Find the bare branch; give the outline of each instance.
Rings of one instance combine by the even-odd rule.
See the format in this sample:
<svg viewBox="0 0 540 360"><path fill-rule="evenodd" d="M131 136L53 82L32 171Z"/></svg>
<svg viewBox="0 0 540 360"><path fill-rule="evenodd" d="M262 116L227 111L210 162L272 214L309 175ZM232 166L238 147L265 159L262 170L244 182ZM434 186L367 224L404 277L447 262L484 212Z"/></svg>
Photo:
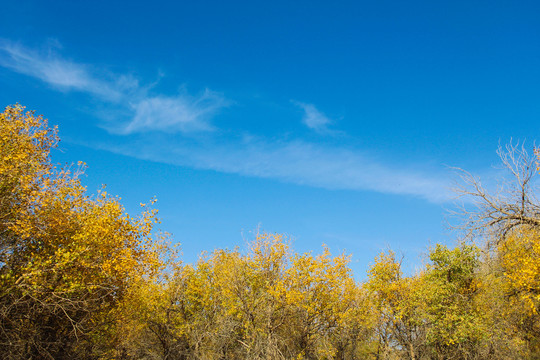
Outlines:
<svg viewBox="0 0 540 360"><path fill-rule="evenodd" d="M461 181L454 190L460 198L466 199L474 204L474 209L470 209L463 206L455 213L466 219L462 225L455 227L465 231L465 237L476 240L485 236L497 243L504 240L509 232L522 225L540 228L540 206L534 194L532 183L533 179L537 172L536 157L530 156L524 145L510 143L504 147L499 147L497 151L501 161L503 169L507 170L511 176L499 183L496 192L489 192L479 179L463 169L455 168L459 175Z"/></svg>

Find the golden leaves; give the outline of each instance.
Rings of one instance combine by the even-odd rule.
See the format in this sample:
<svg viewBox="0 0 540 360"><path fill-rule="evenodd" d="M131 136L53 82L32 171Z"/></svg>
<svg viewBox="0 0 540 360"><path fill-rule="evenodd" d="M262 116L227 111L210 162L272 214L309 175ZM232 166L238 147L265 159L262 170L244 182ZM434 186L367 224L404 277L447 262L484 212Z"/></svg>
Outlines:
<svg viewBox="0 0 540 360"><path fill-rule="evenodd" d="M101 190L96 197L89 196L78 178L86 166L80 162L76 168L57 169L50 161L50 151L57 143L56 129L48 127L47 121L31 112L24 113L21 106L8 107L0 115L0 242L0 300L10 299L20 305L4 307L3 315L14 319L19 326L34 327L36 336L40 336L40 313L60 309L57 321L63 328L46 330L64 336L77 338L114 328L110 325L123 316L119 310L128 293L132 295L131 289L142 282L153 283L165 265L162 256L167 249L161 245L165 238L151 232L157 220L157 210L148 208L136 219L128 215L118 199ZM35 340L19 338L11 341L16 344ZM51 357L44 348L38 351L41 357Z"/></svg>

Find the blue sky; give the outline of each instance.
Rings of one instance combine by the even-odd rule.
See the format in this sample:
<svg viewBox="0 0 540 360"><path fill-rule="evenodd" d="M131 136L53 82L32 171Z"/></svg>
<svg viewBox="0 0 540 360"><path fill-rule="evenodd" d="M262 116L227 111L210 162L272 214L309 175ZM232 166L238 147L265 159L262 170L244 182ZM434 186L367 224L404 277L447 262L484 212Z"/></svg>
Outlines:
<svg viewBox="0 0 540 360"><path fill-rule="evenodd" d="M463 167L489 181L498 175L496 148L512 139L534 144L540 111L540 3L531 1L455 1L444 3L429 1L280 2L203 1L151 2L3 1L0 19L0 98L2 106L18 102L42 114L59 127L62 142L52 158L59 163L87 162L88 170L84 181L92 193L105 183L110 193L118 194L131 213L139 211L138 204L156 196L162 220L160 227L181 243L185 261L194 262L201 251L246 244L257 229L291 235L295 250L319 252L324 242L335 253L345 251L353 255L352 268L360 279L375 255L388 246L404 254L409 271L422 262L422 253L434 242L452 243L456 235L447 229L446 209L452 208L452 182L456 177L448 166Z"/></svg>

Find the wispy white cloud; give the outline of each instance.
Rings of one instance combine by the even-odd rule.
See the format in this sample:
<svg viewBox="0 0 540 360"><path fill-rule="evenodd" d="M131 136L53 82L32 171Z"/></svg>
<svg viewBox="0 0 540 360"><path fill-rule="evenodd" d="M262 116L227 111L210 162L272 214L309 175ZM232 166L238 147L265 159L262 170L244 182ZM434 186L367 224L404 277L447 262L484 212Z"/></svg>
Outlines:
<svg viewBox="0 0 540 360"><path fill-rule="evenodd" d="M248 176L273 179L291 183L329 189L366 190L384 193L410 195L420 197L432 202L444 202L451 198L447 174L440 171L427 172L411 167L407 168L381 162L356 149L311 143L301 140L271 140L249 134L236 138L221 138L218 131L203 139L171 136L167 134L214 130L210 119L217 111L227 105L226 98L208 89L196 96L185 93L173 96L155 93L147 86L142 86L133 76L105 73L94 67L61 58L52 50L41 52L5 41L0 41L0 66L41 80L57 89L65 91L78 91L95 97L111 107L119 108L130 113L129 117L107 122L104 127L112 133L112 141L93 146L134 157L202 169L206 169ZM332 121L312 104L293 102L304 111L303 121L306 126L321 134L336 134L335 130L329 129ZM134 139L115 136L140 133L136 144Z"/></svg>
<svg viewBox="0 0 540 360"><path fill-rule="evenodd" d="M119 75L99 71L94 67L64 59L57 55L50 47L45 53L4 40L0 40L0 65L13 71L39 79L59 90L68 91L75 91L87 93L98 98L105 103L126 107L132 116L129 120L123 119L105 123L104 127L111 132L125 135L137 132L154 131L179 132L207 131L212 129L209 120L219 109L227 105L227 101L218 93L206 89L200 96L193 96L186 94L172 96L149 94L149 87L141 86L136 78L130 75Z"/></svg>
<svg viewBox="0 0 540 360"><path fill-rule="evenodd" d="M125 127L121 128L120 133L126 133L143 132L149 130L192 132L193 131L206 131L214 129L207 121L220 107L226 106L226 101L219 95L207 89L203 94L197 97L186 96L188 95L174 97L160 96L146 98L133 105L135 111L135 115L132 120Z"/></svg>
<svg viewBox="0 0 540 360"><path fill-rule="evenodd" d="M328 127L332 122L328 117L316 108L313 104L309 104L296 101L292 101L293 103L304 111L302 122L309 128L320 134L330 134L335 132L334 130L330 130Z"/></svg>
<svg viewBox="0 0 540 360"><path fill-rule="evenodd" d="M325 146L298 140L271 142L261 138L252 137L247 140L231 142L225 145L217 142L193 143L186 145L176 142L152 141L148 139L136 145L117 146L101 145L105 149L133 157L178 165L255 177L275 179L285 182L327 189L335 189L369 191L391 194L412 195L437 203L449 201L453 196L447 174L444 169L428 172L424 170L407 168L379 162L360 150Z"/></svg>
<svg viewBox="0 0 540 360"><path fill-rule="evenodd" d="M64 90L72 90L85 92L113 101L119 101L128 86L133 86L132 81L128 81L127 77L119 77L116 83L100 79L93 75L90 67L83 64L78 64L71 61L60 58L55 54L53 49L49 49L46 53L27 48L21 45L3 40L0 43L0 65L16 72L37 78L54 87Z"/></svg>

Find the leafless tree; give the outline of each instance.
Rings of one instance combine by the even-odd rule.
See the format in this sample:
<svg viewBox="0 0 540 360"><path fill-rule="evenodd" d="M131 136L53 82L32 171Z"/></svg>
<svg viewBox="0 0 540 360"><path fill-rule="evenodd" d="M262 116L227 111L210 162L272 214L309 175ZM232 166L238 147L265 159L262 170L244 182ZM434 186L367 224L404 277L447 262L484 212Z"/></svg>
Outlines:
<svg viewBox="0 0 540 360"><path fill-rule="evenodd" d="M464 217L465 221L458 228L465 231L465 236L469 238L485 238L492 242L498 243L505 240L507 234L518 227L525 225L532 227L540 227L540 204L534 193L533 180L538 171L538 165L537 156L529 154L524 144L516 144L510 143L504 147L500 146L497 151L503 167L510 175L500 182L495 191L489 192L479 178L462 169L456 168L461 180L454 190L464 201L473 204L473 209L469 206L461 206L459 211L453 213Z"/></svg>

